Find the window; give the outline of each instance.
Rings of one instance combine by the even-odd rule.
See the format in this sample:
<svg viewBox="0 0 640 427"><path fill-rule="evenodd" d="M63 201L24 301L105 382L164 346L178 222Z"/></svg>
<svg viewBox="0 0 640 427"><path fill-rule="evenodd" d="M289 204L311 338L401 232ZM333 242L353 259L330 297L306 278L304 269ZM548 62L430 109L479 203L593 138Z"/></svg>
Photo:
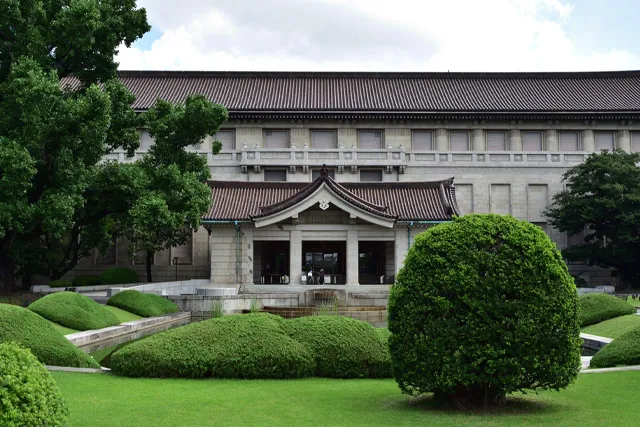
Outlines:
<svg viewBox="0 0 640 427"><path fill-rule="evenodd" d="M491 131L486 133L487 143L487 151L507 151L506 140L506 132L501 132Z"/></svg>
<svg viewBox="0 0 640 427"><path fill-rule="evenodd" d="M286 169L265 169L264 172L264 181L286 181L287 175Z"/></svg>
<svg viewBox="0 0 640 427"><path fill-rule="evenodd" d="M450 132L449 136L450 142L450 151L469 151L469 132Z"/></svg>
<svg viewBox="0 0 640 427"><path fill-rule="evenodd" d="M366 170L360 170L360 181L377 182L381 182L382 180L382 170L376 170L368 169L370 170L364 169Z"/></svg>
<svg viewBox="0 0 640 427"><path fill-rule="evenodd" d="M154 141L150 135L148 131L140 131L140 145L139 150L142 151L147 151L154 143Z"/></svg>
<svg viewBox="0 0 640 427"><path fill-rule="evenodd" d="M311 147L319 149L328 149L337 148L337 135L336 131L332 130L311 130Z"/></svg>
<svg viewBox="0 0 640 427"><path fill-rule="evenodd" d="M434 151L433 140L433 132L429 131L412 131L412 150L419 151Z"/></svg>
<svg viewBox="0 0 640 427"><path fill-rule="evenodd" d="M383 148L382 143L382 131L358 131L358 143L359 148L364 149L379 149Z"/></svg>
<svg viewBox="0 0 640 427"><path fill-rule="evenodd" d="M222 145L221 151L230 151L235 150L235 130L219 130L214 136L214 140L221 141Z"/></svg>
<svg viewBox="0 0 640 427"><path fill-rule="evenodd" d="M313 170L312 171L312 180L316 181L315 180L320 177L321 170L319 169L315 169ZM328 172L329 177L330 177L333 179L335 179L335 170L331 169L329 169Z"/></svg>
<svg viewBox="0 0 640 427"><path fill-rule="evenodd" d="M640 152L640 133L636 132L632 133L631 134L631 152Z"/></svg>
<svg viewBox="0 0 640 427"><path fill-rule="evenodd" d="M605 149L613 152L614 146L614 136L613 132L595 132L595 148L597 152Z"/></svg>
<svg viewBox="0 0 640 427"><path fill-rule="evenodd" d="M187 264L192 264L193 246L193 233L190 228L187 228L188 234L187 240L185 244L180 246L174 247L172 249L172 254L171 259L172 265L176 265L176 257L178 265Z"/></svg>
<svg viewBox="0 0 640 427"><path fill-rule="evenodd" d="M572 151L579 151L579 138L577 132L559 132L559 151L569 152Z"/></svg>
<svg viewBox="0 0 640 427"><path fill-rule="evenodd" d="M107 251L103 256L97 249L96 252L95 264L104 265L112 265L116 264L117 246L117 240L114 235L112 240L112 244L107 250Z"/></svg>
<svg viewBox="0 0 640 427"><path fill-rule="evenodd" d="M284 149L289 148L289 132L286 130L265 130L265 139L264 148Z"/></svg>
<svg viewBox="0 0 640 427"><path fill-rule="evenodd" d="M543 142L542 137L542 132L523 132L522 136L523 142L523 151L544 151L542 146Z"/></svg>

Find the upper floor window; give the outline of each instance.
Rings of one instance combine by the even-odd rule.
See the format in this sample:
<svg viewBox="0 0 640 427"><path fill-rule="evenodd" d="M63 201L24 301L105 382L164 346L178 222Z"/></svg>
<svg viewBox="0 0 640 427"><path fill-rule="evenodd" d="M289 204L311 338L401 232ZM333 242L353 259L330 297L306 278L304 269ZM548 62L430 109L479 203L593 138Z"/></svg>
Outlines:
<svg viewBox="0 0 640 427"><path fill-rule="evenodd" d="M463 132L455 131L449 133L450 147L450 151L469 151L469 132Z"/></svg>
<svg viewBox="0 0 640 427"><path fill-rule="evenodd" d="M543 141L541 132L522 132L523 147L523 151L543 151Z"/></svg>
<svg viewBox="0 0 640 427"><path fill-rule="evenodd" d="M579 137L577 132L559 132L559 139L558 137L559 145L559 151L565 151L563 152L572 151L579 151Z"/></svg>
<svg viewBox="0 0 640 427"><path fill-rule="evenodd" d="M486 146L487 144L487 151L507 151L506 137L506 133L498 131L489 131L486 135L487 141Z"/></svg>
<svg viewBox="0 0 640 427"><path fill-rule="evenodd" d="M360 170L360 181L379 182L383 181L382 176L382 170L370 169L362 169L364 170Z"/></svg>
<svg viewBox="0 0 640 427"><path fill-rule="evenodd" d="M433 140L433 132L431 131L414 130L412 133L412 150L419 151L434 151Z"/></svg>
<svg viewBox="0 0 640 427"><path fill-rule="evenodd" d="M214 136L214 140L221 141L222 145L221 151L230 151L235 150L235 130L223 129L225 130L219 130Z"/></svg>
<svg viewBox="0 0 640 427"><path fill-rule="evenodd" d="M614 146L614 136L613 132L595 132L595 148L597 152L605 149L613 152Z"/></svg>
<svg viewBox="0 0 640 427"><path fill-rule="evenodd" d="M383 148L382 131L358 131L358 147L362 149L379 149Z"/></svg>
<svg viewBox="0 0 640 427"><path fill-rule="evenodd" d="M139 150L142 151L146 151L154 144L154 140L153 139L150 135L148 131L142 130L144 131L140 131L140 145Z"/></svg>
<svg viewBox="0 0 640 427"><path fill-rule="evenodd" d="M265 169L264 172L264 181L286 181L287 179L287 173L286 169L282 168L284 169Z"/></svg>
<svg viewBox="0 0 640 427"><path fill-rule="evenodd" d="M337 132L333 130L311 130L311 147L319 149L326 149L337 148Z"/></svg>
<svg viewBox="0 0 640 427"><path fill-rule="evenodd" d="M320 177L321 170L319 169L316 169L312 170L312 180L314 181L318 178ZM328 176L332 178L333 179L335 179L335 170L333 169L328 169Z"/></svg>
<svg viewBox="0 0 640 427"><path fill-rule="evenodd" d="M632 133L631 134L631 152L640 152L640 132L634 132Z"/></svg>
<svg viewBox="0 0 640 427"><path fill-rule="evenodd" d="M289 148L289 130L265 130L264 135L265 136L264 143L264 148L284 149Z"/></svg>

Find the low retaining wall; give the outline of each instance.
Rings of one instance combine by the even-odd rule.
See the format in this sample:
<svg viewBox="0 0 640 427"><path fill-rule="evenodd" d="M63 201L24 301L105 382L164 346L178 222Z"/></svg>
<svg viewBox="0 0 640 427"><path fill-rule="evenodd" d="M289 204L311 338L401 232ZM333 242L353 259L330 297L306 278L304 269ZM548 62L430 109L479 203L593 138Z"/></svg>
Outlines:
<svg viewBox="0 0 640 427"><path fill-rule="evenodd" d="M196 294L198 288L205 287L210 284L210 280L206 279L194 279L192 280L166 282L150 283L136 286L128 287L123 286L119 287L111 287L108 291L108 296L111 296L119 292L126 290L136 290L145 293L152 293L165 296L168 295L189 295Z"/></svg>
<svg viewBox="0 0 640 427"><path fill-rule="evenodd" d="M597 351L613 341L613 339L604 337L597 336L589 334L581 333L580 336L583 340L583 347L590 350Z"/></svg>
<svg viewBox="0 0 640 427"><path fill-rule="evenodd" d="M278 307L299 307L299 294L295 293L291 294L279 293L273 294L252 294L230 295L217 296L207 295L182 295L168 296L168 299L174 302L183 311L191 312L192 316L198 318L206 318L211 317L211 312L218 308L216 304L222 304L222 308L225 314L239 313L251 309L253 304L258 304L260 309L265 306Z"/></svg>

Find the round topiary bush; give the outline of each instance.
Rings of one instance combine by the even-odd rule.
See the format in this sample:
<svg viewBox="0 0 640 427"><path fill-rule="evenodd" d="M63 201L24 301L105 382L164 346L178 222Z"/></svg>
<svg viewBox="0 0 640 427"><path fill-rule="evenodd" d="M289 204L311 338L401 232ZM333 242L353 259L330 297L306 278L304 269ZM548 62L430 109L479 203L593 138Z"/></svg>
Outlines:
<svg viewBox="0 0 640 427"><path fill-rule="evenodd" d="M67 424L68 409L58 387L47 370L29 350L21 348L15 343L0 343L0 426L62 426Z"/></svg>
<svg viewBox="0 0 640 427"><path fill-rule="evenodd" d="M101 305L87 297L73 292L57 292L46 296L35 301L29 305L28 309L51 321L66 327L82 331L96 329L100 329L121 324L117 316Z"/></svg>
<svg viewBox="0 0 640 427"><path fill-rule="evenodd" d="M139 283L139 278L137 272L130 268L119 267L117 268L111 268L106 270L100 274L99 279L100 283L104 285L124 284Z"/></svg>
<svg viewBox="0 0 640 427"><path fill-rule="evenodd" d="M580 323L582 327L601 322L605 320L621 316L635 313L636 309L625 300L618 298L614 296L602 293L593 293L584 295L579 298L579 315Z"/></svg>
<svg viewBox="0 0 640 427"><path fill-rule="evenodd" d="M94 275L82 275L74 278L72 281L73 286L75 287L96 286L101 285L100 278Z"/></svg>
<svg viewBox="0 0 640 427"><path fill-rule="evenodd" d="M135 290L125 290L114 295L107 301L107 305L113 306L144 317L154 317L179 312L180 310L176 304L164 297L152 294L147 294L139 292Z"/></svg>
<svg viewBox="0 0 640 427"><path fill-rule="evenodd" d="M49 282L48 286L54 288L68 288L73 287L73 285L71 281L65 280L54 280L50 282Z"/></svg>
<svg viewBox="0 0 640 427"><path fill-rule="evenodd" d="M626 333L617 338L598 351L591 360L590 364L590 368L604 368L620 366L640 365L640 328Z"/></svg>
<svg viewBox="0 0 640 427"><path fill-rule="evenodd" d="M315 375L320 377L341 378L360 378L391 377L391 367L388 349L374 327L365 322L348 317L334 316L310 316L288 320L286 324L287 331L292 338L306 346L314 357L316 365Z"/></svg>
<svg viewBox="0 0 640 427"><path fill-rule="evenodd" d="M29 349L37 357L39 361L47 365L71 367L92 368L99 368L98 363L88 355L72 344L46 320L28 309L12 305L0 304L0 342L15 342Z"/></svg>
<svg viewBox="0 0 640 427"><path fill-rule="evenodd" d="M416 237L390 294L389 311L390 347L395 377L402 391L414 395L433 392L437 401L468 405L484 405L501 402L506 395L519 390L564 388L574 381L580 369L581 340L579 336L577 293L574 283L558 250L539 227L512 217L493 215L468 215L429 229Z"/></svg>
<svg viewBox="0 0 640 427"><path fill-rule="evenodd" d="M283 326L283 319L269 314L261 313L257 314L233 315L207 320L156 334L127 346L113 353L111 357L111 369L115 374L132 377L162 377L197 378L215 377L222 378L297 378L312 375L314 368L313 357L304 346L288 336Z"/></svg>

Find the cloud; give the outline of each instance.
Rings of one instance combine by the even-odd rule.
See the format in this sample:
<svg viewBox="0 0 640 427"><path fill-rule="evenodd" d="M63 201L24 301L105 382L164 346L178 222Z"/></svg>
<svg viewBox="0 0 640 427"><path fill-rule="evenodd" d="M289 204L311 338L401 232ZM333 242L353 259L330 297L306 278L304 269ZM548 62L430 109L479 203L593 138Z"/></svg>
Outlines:
<svg viewBox="0 0 640 427"><path fill-rule="evenodd" d="M322 71L535 71L623 69L639 68L640 60L628 51L580 52L565 30L574 7L562 0L319 0L255 0L227 1L190 0L187 8L184 1L166 0L139 0L139 5L147 8L150 23L160 35L147 49L123 47L117 59L121 64L121 69L132 69Z"/></svg>

